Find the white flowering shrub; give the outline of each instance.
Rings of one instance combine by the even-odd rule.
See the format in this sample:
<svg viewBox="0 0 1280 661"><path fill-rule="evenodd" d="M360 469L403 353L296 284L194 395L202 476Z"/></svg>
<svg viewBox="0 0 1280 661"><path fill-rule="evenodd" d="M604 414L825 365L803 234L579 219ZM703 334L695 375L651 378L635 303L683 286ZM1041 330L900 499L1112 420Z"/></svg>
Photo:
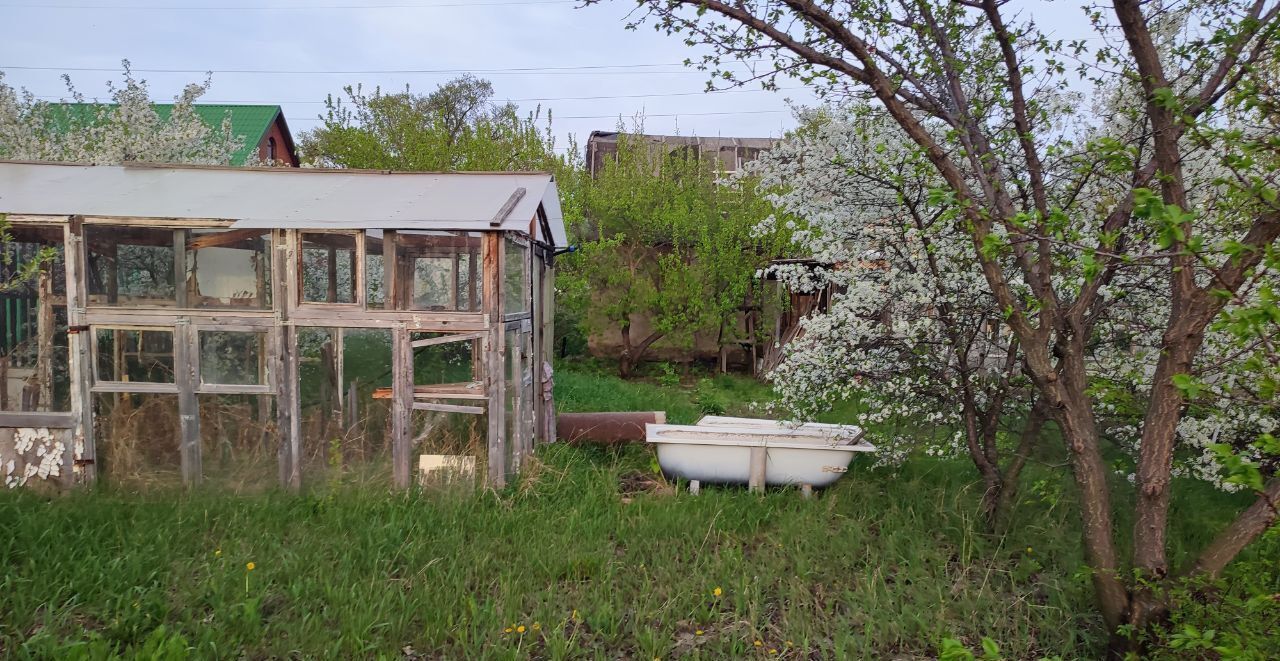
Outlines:
<svg viewBox="0 0 1280 661"><path fill-rule="evenodd" d="M146 81L134 77L125 60L122 84L108 86L110 104L75 107L67 103L84 103L86 98L73 87L67 76L68 102L38 101L31 93L8 86L0 71L0 158L104 164L118 164L128 161L217 165L229 164L233 155L244 146L244 139L232 134L229 114L219 126L209 126L193 111L193 106L209 89L211 81L189 84L174 98L172 111L166 118L157 113L151 101Z"/></svg>

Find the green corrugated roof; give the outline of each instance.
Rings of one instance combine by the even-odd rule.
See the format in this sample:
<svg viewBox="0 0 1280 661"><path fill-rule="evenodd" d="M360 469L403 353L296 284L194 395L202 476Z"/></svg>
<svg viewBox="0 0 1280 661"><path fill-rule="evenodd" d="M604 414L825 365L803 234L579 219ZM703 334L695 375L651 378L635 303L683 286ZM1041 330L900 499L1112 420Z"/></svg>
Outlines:
<svg viewBox="0 0 1280 661"><path fill-rule="evenodd" d="M231 119L231 132L236 136L243 137L244 145L232 156L231 165L243 165L251 154L255 153L260 142L276 118L281 112L280 106L276 105L198 104L193 104L194 110L206 123L215 128L220 128L223 120L229 111ZM89 103L67 103L58 105L65 107L69 114L83 120L92 118L98 109L117 104ZM163 103L152 104L158 115L167 120L175 104Z"/></svg>

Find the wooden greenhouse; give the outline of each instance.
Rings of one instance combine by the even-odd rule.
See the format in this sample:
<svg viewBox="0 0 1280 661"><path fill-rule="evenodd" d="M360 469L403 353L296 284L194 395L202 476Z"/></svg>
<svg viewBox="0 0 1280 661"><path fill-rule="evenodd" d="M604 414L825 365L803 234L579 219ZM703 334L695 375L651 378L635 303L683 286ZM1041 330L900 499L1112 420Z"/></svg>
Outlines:
<svg viewBox="0 0 1280 661"><path fill-rule="evenodd" d="M554 178L546 173L437 173L148 165L106 166L0 162L0 213L7 217L0 339L0 468L9 487L46 480L64 486L101 479L114 483L165 481L239 486L280 482L289 488L335 479L386 478L406 488L423 467L446 465L501 486L555 423L550 393L554 255L567 243Z"/></svg>

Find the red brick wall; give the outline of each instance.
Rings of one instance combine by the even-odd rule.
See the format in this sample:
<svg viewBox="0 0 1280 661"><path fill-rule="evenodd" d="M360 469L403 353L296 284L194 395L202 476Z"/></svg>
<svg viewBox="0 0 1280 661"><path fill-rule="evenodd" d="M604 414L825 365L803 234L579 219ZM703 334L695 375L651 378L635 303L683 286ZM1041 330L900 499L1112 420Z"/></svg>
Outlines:
<svg viewBox="0 0 1280 661"><path fill-rule="evenodd" d="M277 161L282 161L293 167L299 167L299 162L296 154L290 150L291 141L287 138L281 120L277 119L272 125L259 143L258 152L259 157L265 164L269 158L269 145L271 140L275 141L275 157Z"/></svg>

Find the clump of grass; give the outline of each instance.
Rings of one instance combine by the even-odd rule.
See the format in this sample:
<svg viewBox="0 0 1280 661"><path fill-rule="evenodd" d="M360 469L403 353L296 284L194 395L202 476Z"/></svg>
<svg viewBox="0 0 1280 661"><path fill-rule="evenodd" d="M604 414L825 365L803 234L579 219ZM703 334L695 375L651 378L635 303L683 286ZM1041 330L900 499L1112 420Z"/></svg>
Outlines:
<svg viewBox="0 0 1280 661"><path fill-rule="evenodd" d="M1067 474L1049 467L1029 466L1022 504L1007 537L988 536L978 515L980 490L966 461L914 460L893 469L870 469L863 463L813 501L781 489L760 496L739 488L707 488L696 498L669 488L636 488L657 476L647 447L543 446L519 479L503 492L443 490L389 493L385 465L370 482L337 481L307 494L230 495L205 489L134 494L103 490L49 500L25 491L0 494L0 655L20 658L195 657L662 658L902 658L935 656L944 638L975 650L989 637L1006 658L1097 658L1107 636L1094 614ZM691 422L700 415L694 390L563 370L557 374L557 404L567 410L666 410L675 421ZM1200 544L1238 499L1206 490L1179 490L1172 510L1180 514L1170 546L1179 557ZM1280 590L1274 559L1277 538L1246 554L1229 579L1266 597ZM731 414L750 413L746 403L767 397L767 388L747 379L714 376L701 387L722 398ZM1235 624L1211 608L1179 614L1175 633L1187 638L1185 624L1222 631ZM1252 592L1235 598L1235 613L1256 607ZM1238 637L1264 636L1272 616Z"/></svg>
<svg viewBox="0 0 1280 661"><path fill-rule="evenodd" d="M666 412L668 421L677 424L691 424L704 414L759 415L758 405L773 398L768 386L748 377L737 375L724 375L702 378L688 385L666 382L660 374L654 381L636 380L626 381L596 370L562 369L555 374L555 398L557 409L565 412L662 410Z"/></svg>
<svg viewBox="0 0 1280 661"><path fill-rule="evenodd" d="M1026 539L993 540L976 533L976 498L962 464L914 463L898 472L859 471L813 502L785 489L760 497L735 488L705 489L699 497L664 492L619 494L620 477L649 469L648 451L550 446L540 449L537 475L501 493L394 495L382 490L352 489L311 496L271 495L248 498L204 493L131 495L92 492L46 502L26 493L0 496L0 519L8 533L0 543L6 571L0 583L0 646L16 656L61 657L73 654L133 654L177 644L207 656L368 656L412 650L430 656L485 658L696 655L711 659L759 655L873 656L928 653L940 638L991 636L1012 656L1070 652L1089 657L1098 641L1086 584L1065 572L1043 568L1079 566L1066 513L1046 510ZM1034 546L1037 565L1029 570L1027 546Z"/></svg>

